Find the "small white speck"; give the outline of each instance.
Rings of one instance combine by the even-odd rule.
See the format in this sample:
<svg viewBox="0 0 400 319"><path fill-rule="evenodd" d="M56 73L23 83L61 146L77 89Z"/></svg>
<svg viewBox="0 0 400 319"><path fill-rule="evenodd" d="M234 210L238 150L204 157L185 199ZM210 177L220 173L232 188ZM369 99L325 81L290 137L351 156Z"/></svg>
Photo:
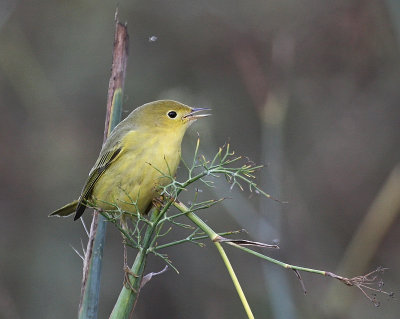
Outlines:
<svg viewBox="0 0 400 319"><path fill-rule="evenodd" d="M158 37L154 35L152 37L151 35L148 39L149 42L154 42L158 40Z"/></svg>

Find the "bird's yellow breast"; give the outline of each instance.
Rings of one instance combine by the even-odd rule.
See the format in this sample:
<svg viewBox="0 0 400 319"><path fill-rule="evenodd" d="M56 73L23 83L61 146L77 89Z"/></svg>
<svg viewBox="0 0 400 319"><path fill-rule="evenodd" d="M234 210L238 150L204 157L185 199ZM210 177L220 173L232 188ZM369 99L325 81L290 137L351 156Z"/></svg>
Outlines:
<svg viewBox="0 0 400 319"><path fill-rule="evenodd" d="M151 202L160 190L160 186L167 185L171 180L162 176L163 174L174 177L180 160L181 150L181 144L183 133L157 130L153 130L150 132L145 132L131 131L124 137L121 143L123 146L120 156L107 169L97 182L93 190L92 199L95 203L95 205L104 209L115 209L118 207L123 210L135 213L138 212L145 213Z"/></svg>

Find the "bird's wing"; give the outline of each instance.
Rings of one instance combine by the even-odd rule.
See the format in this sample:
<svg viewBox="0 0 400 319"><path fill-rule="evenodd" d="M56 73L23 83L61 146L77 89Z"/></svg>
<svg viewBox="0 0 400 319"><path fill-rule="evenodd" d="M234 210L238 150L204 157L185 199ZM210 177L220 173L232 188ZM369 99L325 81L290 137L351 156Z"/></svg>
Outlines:
<svg viewBox="0 0 400 319"><path fill-rule="evenodd" d="M93 190L96 183L108 167L121 155L122 149L121 145L117 145L117 146L108 151L101 154L91 171L90 171L88 179L81 193L78 204L76 209L76 213L74 219L75 220L81 217L86 207L85 201L88 200Z"/></svg>

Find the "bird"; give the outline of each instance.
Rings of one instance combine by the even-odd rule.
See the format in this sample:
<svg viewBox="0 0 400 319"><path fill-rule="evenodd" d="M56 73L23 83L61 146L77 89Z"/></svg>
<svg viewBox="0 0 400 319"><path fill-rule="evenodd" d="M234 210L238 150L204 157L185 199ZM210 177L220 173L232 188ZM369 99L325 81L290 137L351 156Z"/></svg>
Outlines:
<svg viewBox="0 0 400 319"><path fill-rule="evenodd" d="M98 158L90 172L78 199L52 212L49 216L58 216L65 217L75 213L74 220L80 219L87 207L94 207L105 211L118 209L133 214L147 214L151 208L154 200L160 193L160 187L165 186L171 181L169 177L174 177L180 161L182 139L188 127L196 120L211 115L198 112L211 110L207 108L194 108L173 100L159 100L142 105L135 109L122 121L115 127L104 143Z"/></svg>

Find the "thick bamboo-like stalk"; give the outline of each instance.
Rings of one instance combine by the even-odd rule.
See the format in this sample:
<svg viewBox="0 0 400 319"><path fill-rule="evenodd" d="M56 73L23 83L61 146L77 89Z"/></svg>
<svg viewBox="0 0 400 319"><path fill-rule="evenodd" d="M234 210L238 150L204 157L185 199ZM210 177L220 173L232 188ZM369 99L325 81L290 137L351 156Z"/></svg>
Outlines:
<svg viewBox="0 0 400 319"><path fill-rule="evenodd" d="M83 267L83 274L81 290L81 296L79 308L79 318L97 318L98 305L99 301L100 281L102 265L103 250L105 239L106 227L105 218L95 211L93 216ZM113 58L111 74L108 91L106 122L105 120L104 142L112 130L119 122L121 117L124 83L127 63L128 51L128 39L127 26L120 23L117 19L116 14L116 25L114 43Z"/></svg>

